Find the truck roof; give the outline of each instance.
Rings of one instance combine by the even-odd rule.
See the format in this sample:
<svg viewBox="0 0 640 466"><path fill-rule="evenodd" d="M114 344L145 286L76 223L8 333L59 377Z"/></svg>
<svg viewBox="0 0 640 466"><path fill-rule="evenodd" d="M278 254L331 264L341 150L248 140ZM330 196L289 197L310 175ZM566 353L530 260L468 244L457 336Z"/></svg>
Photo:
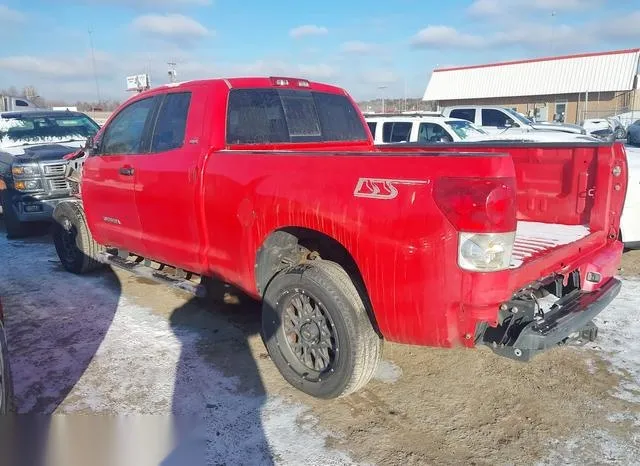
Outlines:
<svg viewBox="0 0 640 466"><path fill-rule="evenodd" d="M229 89L252 88L284 88L289 89L296 88L302 90L306 89L337 94L347 94L345 90L340 87L308 80L303 78L295 77L261 77L244 77L218 78L187 81L160 85L140 94L153 93L162 90L173 88L204 86L209 86L224 83Z"/></svg>
<svg viewBox="0 0 640 466"><path fill-rule="evenodd" d="M33 117L38 118L36 117L58 116L64 114L70 116L87 116L84 113L75 111L63 110L31 110L27 111L18 111L0 112L0 118L19 118L23 116Z"/></svg>

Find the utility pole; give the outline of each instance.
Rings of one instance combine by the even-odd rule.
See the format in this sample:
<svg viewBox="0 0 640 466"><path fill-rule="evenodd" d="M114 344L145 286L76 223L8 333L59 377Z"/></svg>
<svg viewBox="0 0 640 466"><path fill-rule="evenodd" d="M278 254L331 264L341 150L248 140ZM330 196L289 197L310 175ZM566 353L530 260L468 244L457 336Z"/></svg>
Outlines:
<svg viewBox="0 0 640 466"><path fill-rule="evenodd" d="M383 85L382 86L378 86L378 89L382 91L382 112L384 115L385 111L385 99L384 90L389 86Z"/></svg>
<svg viewBox="0 0 640 466"><path fill-rule="evenodd" d="M100 90L96 67L94 48L92 35L93 31L90 27L88 30L90 44L92 61L92 65L95 82L98 102L98 106L100 104L101 100Z"/></svg>
<svg viewBox="0 0 640 466"><path fill-rule="evenodd" d="M551 12L551 55L555 54L554 53L554 38L555 24L556 12L555 10Z"/></svg>

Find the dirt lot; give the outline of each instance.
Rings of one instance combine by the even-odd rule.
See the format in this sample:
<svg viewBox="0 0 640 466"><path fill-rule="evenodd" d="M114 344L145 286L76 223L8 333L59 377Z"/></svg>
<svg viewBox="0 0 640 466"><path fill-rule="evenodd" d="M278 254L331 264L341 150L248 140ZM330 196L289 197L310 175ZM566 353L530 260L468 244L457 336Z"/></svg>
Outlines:
<svg viewBox="0 0 640 466"><path fill-rule="evenodd" d="M8 242L0 231L0 254L6 265L0 269L0 291L5 307L19 411L25 413L196 414L204 427L209 459L234 464L493 464L634 464L640 456L640 392L637 387L640 368L638 351L640 283L632 278L640 274L640 251L626 253L621 273L627 278L622 296L600 317L601 337L597 344L584 348L558 348L525 365L497 357L488 351L442 350L385 344L384 361L375 380L363 391L339 401L323 402L305 396L285 383L267 356L258 332L258 308L252 304L211 309L181 293L116 271L76 278L61 269L47 236Z"/></svg>

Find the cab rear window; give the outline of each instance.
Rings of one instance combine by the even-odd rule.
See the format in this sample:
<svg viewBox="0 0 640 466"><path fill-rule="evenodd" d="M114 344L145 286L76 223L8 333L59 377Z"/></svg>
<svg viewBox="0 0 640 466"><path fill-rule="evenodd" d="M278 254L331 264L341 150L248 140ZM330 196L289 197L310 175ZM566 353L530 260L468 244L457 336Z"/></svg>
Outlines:
<svg viewBox="0 0 640 466"><path fill-rule="evenodd" d="M357 112L348 98L342 95L302 90L254 89L235 89L230 92L228 106L226 144L253 144L328 141L335 142L358 141L367 141L368 135Z"/></svg>

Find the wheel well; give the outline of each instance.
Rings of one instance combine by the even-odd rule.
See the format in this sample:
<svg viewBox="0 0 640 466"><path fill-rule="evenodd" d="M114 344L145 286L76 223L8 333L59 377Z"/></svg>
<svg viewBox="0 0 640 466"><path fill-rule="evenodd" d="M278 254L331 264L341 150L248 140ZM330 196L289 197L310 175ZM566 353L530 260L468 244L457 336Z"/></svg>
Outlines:
<svg viewBox="0 0 640 466"><path fill-rule="evenodd" d="M321 259L332 261L343 267L352 280L366 308L374 328L379 333L372 307L364 281L356 262L349 252L342 244L331 237L315 230L296 227L279 229L270 235L258 251L256 261L256 283L258 292L263 295L268 285L275 275L282 270L306 262Z"/></svg>

